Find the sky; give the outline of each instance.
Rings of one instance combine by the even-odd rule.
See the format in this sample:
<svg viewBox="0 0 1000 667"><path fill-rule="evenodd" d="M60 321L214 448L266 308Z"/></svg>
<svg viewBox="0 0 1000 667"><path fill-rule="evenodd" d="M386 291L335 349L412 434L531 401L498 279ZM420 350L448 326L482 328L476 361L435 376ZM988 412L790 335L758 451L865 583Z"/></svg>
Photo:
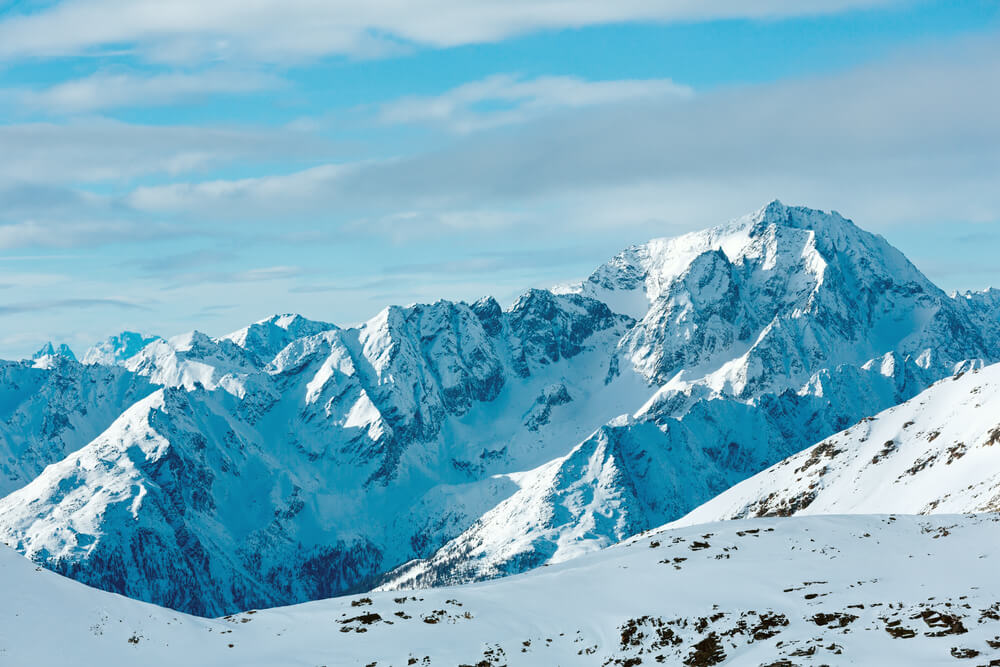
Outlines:
<svg viewBox="0 0 1000 667"><path fill-rule="evenodd" d="M21 358L51 339L79 352L122 329L168 336L196 329L219 336L275 313L293 312L346 326L367 320L386 305L492 296L507 304L525 289L578 280L625 246L723 223L772 200L837 211L890 240L944 290L1000 287L1000 2L982 0L616 0L281 0L0 0L0 358Z"/></svg>

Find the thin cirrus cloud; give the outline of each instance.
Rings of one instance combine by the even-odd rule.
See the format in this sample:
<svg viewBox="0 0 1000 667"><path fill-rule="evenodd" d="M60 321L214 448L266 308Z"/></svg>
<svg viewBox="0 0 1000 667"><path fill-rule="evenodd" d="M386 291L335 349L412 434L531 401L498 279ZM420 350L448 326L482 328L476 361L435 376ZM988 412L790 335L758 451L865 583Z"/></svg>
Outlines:
<svg viewBox="0 0 1000 667"><path fill-rule="evenodd" d="M86 113L118 108L158 106L176 104L207 96L226 94L238 94L277 89L284 85L280 78L259 73L217 70L210 70L194 73L180 73L176 72L148 75L128 73L98 72L86 77L62 82L44 89L8 91L7 96L13 98L18 105L33 110L42 110L58 114Z"/></svg>
<svg viewBox="0 0 1000 667"><path fill-rule="evenodd" d="M235 162L313 160L320 156L328 156L332 150L329 142L317 136L283 130L202 126L140 125L105 119L84 119L61 123L18 123L0 126L0 183L83 184L122 182L153 174L174 177L191 172L197 172L231 164Z"/></svg>
<svg viewBox="0 0 1000 667"><path fill-rule="evenodd" d="M86 220L57 218L49 220L26 220L0 225L0 249L10 249L31 247L64 249L101 246L116 243L130 243L180 237L194 237L205 234L202 230L181 225L164 223L108 220Z"/></svg>
<svg viewBox="0 0 1000 667"><path fill-rule="evenodd" d="M238 256L230 251L206 249L202 249L171 254L160 254L156 256L145 256L127 261L124 265L137 268L141 273L153 275L158 274L169 274L199 269L206 266L234 260Z"/></svg>
<svg viewBox="0 0 1000 667"><path fill-rule="evenodd" d="M690 97L694 93L690 87L678 84L669 79L590 81L570 76L546 76L529 79L509 74L499 74L459 86L436 96L407 97L382 105L378 112L378 120L385 124L423 124L438 125L463 133L523 122L540 115L560 109L574 109L634 101Z"/></svg>
<svg viewBox="0 0 1000 667"><path fill-rule="evenodd" d="M344 165L330 164L311 168L286 175L276 175L230 180L222 179L192 183L173 183L165 185L137 187L126 199L128 205L138 210L150 212L163 211L187 211L194 207L221 217L232 215L240 217L245 215L243 205L253 201L259 215L272 215L277 211L300 211L309 209L325 197L321 193L337 181L346 171L360 169L363 165Z"/></svg>
<svg viewBox="0 0 1000 667"><path fill-rule="evenodd" d="M0 126L0 203L0 249L94 247L111 244L214 235L219 230L203 221L157 219L135 209L117 190L128 191L128 184L147 177L171 180L185 174L195 175L236 164L244 167L278 161L291 165L330 156L331 144L318 136L277 129L137 125L102 119L87 119L62 123L31 123Z"/></svg>
<svg viewBox="0 0 1000 667"><path fill-rule="evenodd" d="M184 289L194 286L204 286L215 284L267 283L274 282L289 281L302 275L303 271L299 266L279 265L277 266L260 267L244 270L227 271L209 270L195 270L173 274L167 282L161 284L159 289L166 291Z"/></svg>
<svg viewBox="0 0 1000 667"><path fill-rule="evenodd" d="M241 59L262 62L295 61L339 54L360 57L384 55L412 46L444 47L495 41L540 30L570 28L635 21L673 22L733 18L772 18L822 14L896 4L902 0L756 0L618 0L433 0L417 3L407 0L373 0L362 3L351 0L288 0L278 3L255 0L172 0L65 0L20 14L10 13L0 24L0 60L90 54L127 49L155 62L204 62L216 59Z"/></svg>
<svg viewBox="0 0 1000 667"><path fill-rule="evenodd" d="M111 308L131 310L148 310L147 306L128 300L113 298L72 298L68 299L41 300L0 305L0 316L59 310L86 308Z"/></svg>

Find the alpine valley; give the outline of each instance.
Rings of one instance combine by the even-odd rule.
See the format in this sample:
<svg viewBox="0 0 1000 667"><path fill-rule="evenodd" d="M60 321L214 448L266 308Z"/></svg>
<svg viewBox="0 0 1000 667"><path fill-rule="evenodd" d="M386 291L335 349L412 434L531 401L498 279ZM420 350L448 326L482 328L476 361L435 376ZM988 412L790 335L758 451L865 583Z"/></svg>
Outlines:
<svg viewBox="0 0 1000 667"><path fill-rule="evenodd" d="M268 664L265 652L287 644L288 664L327 664L313 634L319 623L334 624L342 650L379 658L379 665L440 656L441 664L558 664L628 664L659 656L675 665L693 655L800 656L795 663L832 663L828 654L899 656L894 627L913 633L912 656L983 656L1000 645L994 576L997 517L820 517L787 515L996 512L1000 503L1000 363L1000 290L946 295L886 241L839 215L774 203L717 228L627 248L577 284L527 292L506 308L493 299L389 307L361 326L346 328L293 315L276 316L217 339L198 332L170 338L123 333L74 358L71 351L48 345L32 360L2 362L0 372L0 540L47 570L181 614L93 591L32 568L9 550L0 555L5 589L104 610L104 631L122 649L143 651L145 664L174 664L163 646L198 643L217 665L238 648L240 664ZM455 585L518 574L545 565L552 567L504 581L420 594L360 593ZM220 621L197 619L350 594L356 598L325 602ZM925 591L907 588L920 568L937 568ZM250 626L273 636L271 649L251 649ZM404 628L415 616L438 640ZM767 563L783 557L788 570L760 575ZM502 662L482 653L491 641L506 653ZM82 612L65 622L80 632L90 617ZM13 633L0 654L21 655ZM712 580L727 592L713 598L703 591ZM877 555L876 542L889 546L894 559ZM501 607L515 620L489 622ZM0 632L19 633L8 614ZM681 601L673 612L661 602L672 595Z"/></svg>

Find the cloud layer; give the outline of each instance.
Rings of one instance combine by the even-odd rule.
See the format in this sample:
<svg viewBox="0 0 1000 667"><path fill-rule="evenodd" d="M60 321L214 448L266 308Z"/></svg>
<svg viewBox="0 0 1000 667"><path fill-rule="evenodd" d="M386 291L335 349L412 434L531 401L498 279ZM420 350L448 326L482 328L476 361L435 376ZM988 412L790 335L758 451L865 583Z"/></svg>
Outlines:
<svg viewBox="0 0 1000 667"><path fill-rule="evenodd" d="M379 121L388 124L424 123L441 126L462 133L525 122L535 117L561 109L576 109L637 101L688 98L694 93L691 88L665 79L593 81L567 76L550 76L527 79L507 74L501 74L465 84L433 97L407 97L382 105L378 114Z"/></svg>
<svg viewBox="0 0 1000 667"><path fill-rule="evenodd" d="M278 160L305 160L330 154L330 143L318 137L280 130L201 126L143 125L104 119L77 119L62 123L17 123L0 126L0 183L86 184L129 181L152 174L174 177L240 162L272 163Z"/></svg>
<svg viewBox="0 0 1000 667"><path fill-rule="evenodd" d="M129 202L142 210L242 218L273 215L274 211L366 211L365 219L405 225L434 223L453 232L460 223L447 221L457 212L491 214L493 221L534 224L554 212L552 225L580 223L568 213L605 219L593 222L613 226L630 216L674 220L693 213L690 224L700 224L753 206L770 196L842 209L876 228L897 222L957 219L991 221L1000 217L1000 88L988 84L1000 79L1000 49L992 39L954 46L931 56L905 58L836 75L724 90L682 98L638 97L586 110L575 109L497 131L472 133L444 148L390 160L315 168L293 174L232 181L190 182L140 188ZM468 92L444 94L444 100L490 97L482 89L510 89L511 78ZM395 105L400 117L425 118L433 114L408 100ZM531 215L524 215L517 205L531 203ZM454 116L450 101L442 116ZM633 212L616 218L615 209Z"/></svg>
<svg viewBox="0 0 1000 667"><path fill-rule="evenodd" d="M6 94L22 107L61 114L75 114L122 108L169 105L213 95L246 93L278 88L284 84L279 78L258 73L221 70L207 70L192 73L174 72L155 74L100 72L81 78L65 81L40 90L26 89L10 91Z"/></svg>
<svg viewBox="0 0 1000 667"><path fill-rule="evenodd" d="M520 0L430 0L418 3L405 0L327 0L288 0L278 3L265 0L171 0L64 0L53 5L43 4L30 14L12 14L0 23L0 60L87 54L130 49L156 62L201 62L238 59L271 62L302 61L327 55L374 56L396 52L410 45L445 47L498 40L543 29L557 29L636 21L676 22L725 18L771 18L820 14L895 4L892 0L758 0L752 3L741 0Z"/></svg>

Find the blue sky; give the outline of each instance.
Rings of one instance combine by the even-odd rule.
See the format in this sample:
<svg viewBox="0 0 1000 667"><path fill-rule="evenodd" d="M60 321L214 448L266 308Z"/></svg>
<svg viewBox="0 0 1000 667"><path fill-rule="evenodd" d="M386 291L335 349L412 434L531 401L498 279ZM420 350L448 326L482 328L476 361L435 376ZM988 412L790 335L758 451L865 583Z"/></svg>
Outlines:
<svg viewBox="0 0 1000 667"><path fill-rule="evenodd" d="M945 290L1000 286L1000 4L993 2L907 2L903 0L721 1L640 0L371 2L134 0L0 1L0 357L19 358L51 339L79 350L123 328L168 336L195 328L219 335L276 312L293 311L343 325L365 320L387 304L493 295L507 302L526 288L579 279L622 246L712 225L754 209L771 199L838 211L888 238Z"/></svg>

